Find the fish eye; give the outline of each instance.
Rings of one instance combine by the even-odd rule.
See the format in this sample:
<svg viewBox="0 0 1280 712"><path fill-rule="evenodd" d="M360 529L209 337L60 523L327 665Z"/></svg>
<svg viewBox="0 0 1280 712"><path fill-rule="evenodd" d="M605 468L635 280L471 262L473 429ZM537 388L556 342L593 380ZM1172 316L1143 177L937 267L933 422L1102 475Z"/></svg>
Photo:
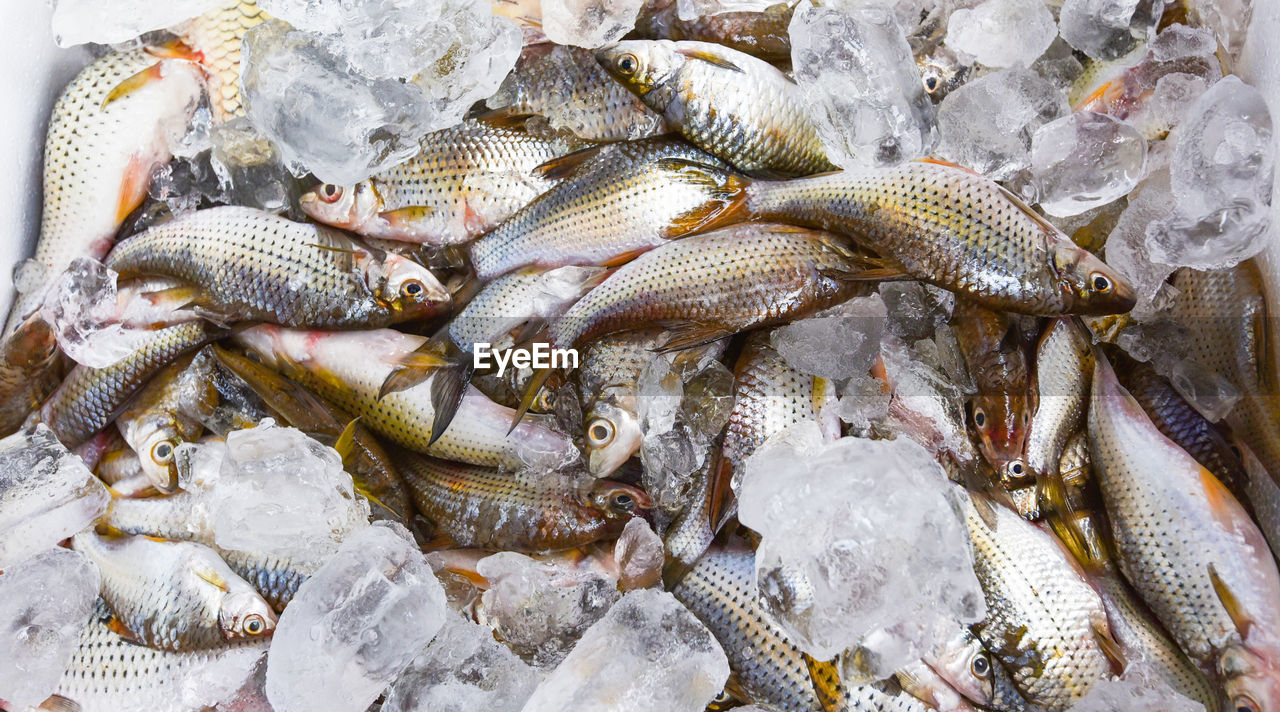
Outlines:
<svg viewBox="0 0 1280 712"><path fill-rule="evenodd" d="M1238 712L1260 712L1260 707L1253 699L1246 695L1237 695L1232 701L1231 706Z"/></svg>
<svg viewBox="0 0 1280 712"><path fill-rule="evenodd" d="M318 192L319 197L325 202L332 203L336 201L341 197L343 190L339 185L325 183L321 186Z"/></svg>
<svg viewBox="0 0 1280 712"><path fill-rule="evenodd" d="M157 443L152 447L150 455L151 459L158 465L167 465L173 461L174 451L173 445L168 441L162 441Z"/></svg>
<svg viewBox="0 0 1280 712"><path fill-rule="evenodd" d="M992 671L990 662L985 654L980 654L973 659L970 666L970 670L973 675L980 679L988 679L991 675Z"/></svg>
<svg viewBox="0 0 1280 712"><path fill-rule="evenodd" d="M613 440L614 434L614 427L612 423L606 419L602 418L597 418L588 423L587 436L590 444L597 447L602 447L607 445Z"/></svg>
<svg viewBox="0 0 1280 712"><path fill-rule="evenodd" d="M632 511L634 507L635 501L633 497L629 494L624 492L616 493L612 498L612 505L617 509L623 511Z"/></svg>
<svg viewBox="0 0 1280 712"><path fill-rule="evenodd" d="M1010 471L1013 475L1017 476L1021 476L1024 472L1024 468L1023 464L1019 461L1013 461L1010 466Z"/></svg>
<svg viewBox="0 0 1280 712"><path fill-rule="evenodd" d="M630 76L636 72L639 64L638 59L635 55L628 53L620 55L617 59L615 65L620 74Z"/></svg>
<svg viewBox="0 0 1280 712"><path fill-rule="evenodd" d="M257 614L251 614L246 619L244 628L247 633L251 635L258 635L265 631L265 622L262 617Z"/></svg>
<svg viewBox="0 0 1280 712"><path fill-rule="evenodd" d="M925 87L927 92L932 93L938 89L939 81L937 77L932 75L929 75L924 78Z"/></svg>
<svg viewBox="0 0 1280 712"><path fill-rule="evenodd" d="M553 410L555 403L555 394L549 389L545 389L538 395L538 404L540 409L547 411Z"/></svg>
<svg viewBox="0 0 1280 712"><path fill-rule="evenodd" d="M1095 272L1090 275L1090 283L1094 291L1103 294L1110 292L1113 286L1111 280L1106 276L1098 272Z"/></svg>
<svg viewBox="0 0 1280 712"><path fill-rule="evenodd" d="M421 281L414 279L404 281L400 288L400 292L403 297L410 299L415 299L421 296L425 291L425 286Z"/></svg>
<svg viewBox="0 0 1280 712"><path fill-rule="evenodd" d="M985 426L986 419L985 412L980 408L975 408L974 413L974 422L976 427L981 428Z"/></svg>

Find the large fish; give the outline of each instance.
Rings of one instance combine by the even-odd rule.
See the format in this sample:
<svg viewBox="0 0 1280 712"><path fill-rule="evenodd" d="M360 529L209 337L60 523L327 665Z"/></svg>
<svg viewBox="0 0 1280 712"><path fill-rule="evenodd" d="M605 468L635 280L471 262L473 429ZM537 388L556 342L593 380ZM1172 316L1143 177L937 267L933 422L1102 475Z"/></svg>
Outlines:
<svg viewBox="0 0 1280 712"><path fill-rule="evenodd" d="M270 18L257 5L255 0L225 0L222 4L189 21L181 28L180 39L199 55L199 61L206 69L204 74L215 121L224 122L246 115L240 88L241 50L243 37L248 30Z"/></svg>
<svg viewBox="0 0 1280 712"><path fill-rule="evenodd" d="M110 253L106 264L123 278L146 275L176 278L199 288L193 301L225 321L253 320L307 328L374 328L433 315L449 307L451 295L426 268L407 258L371 248L327 227L291 221L253 208L225 206L190 213L125 240Z"/></svg>
<svg viewBox="0 0 1280 712"><path fill-rule="evenodd" d="M670 125L679 130L688 141L725 160L745 173L765 177L787 177L833 170L837 167L829 161L798 86L779 70L762 59L710 42L655 40L627 40L597 51L596 61L651 108L663 114Z"/></svg>
<svg viewBox="0 0 1280 712"><path fill-rule="evenodd" d="M1116 271L1082 248L998 184L963 168L918 160L890 168L844 171L786 181L758 181L747 187L744 210L754 217L850 234L858 244L874 251L884 260L884 275L902 274L943 287L991 309L1039 315L1127 313L1135 304L1134 291Z"/></svg>
<svg viewBox="0 0 1280 712"><path fill-rule="evenodd" d="M301 209L314 219L368 237L441 245L466 242L488 231L560 181L534 170L539 166L571 151L575 144L558 139L538 137L518 129L470 119L458 125L428 134L421 142L422 150L410 159L354 185L321 184L301 198Z"/></svg>
<svg viewBox="0 0 1280 712"><path fill-rule="evenodd" d="M169 140L182 135L201 94L201 71L189 61L160 58L146 48L106 54L83 69L64 90L54 108L45 140L42 219L34 260L42 274L41 284L52 282L76 257L103 258L111 247L121 222L145 199L153 168L170 160ZM43 302L44 290L36 287L20 295L12 308L4 333L10 333Z"/></svg>

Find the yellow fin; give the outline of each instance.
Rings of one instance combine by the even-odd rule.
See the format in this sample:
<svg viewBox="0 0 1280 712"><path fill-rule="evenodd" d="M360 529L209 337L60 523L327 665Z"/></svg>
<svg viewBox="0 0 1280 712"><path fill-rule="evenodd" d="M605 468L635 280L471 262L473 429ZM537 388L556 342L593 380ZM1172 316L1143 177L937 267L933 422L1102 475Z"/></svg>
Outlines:
<svg viewBox="0 0 1280 712"><path fill-rule="evenodd" d="M473 117L476 122L494 128L518 130L524 130L526 121L536 115L530 113L517 111L510 107L504 107L487 111Z"/></svg>
<svg viewBox="0 0 1280 712"><path fill-rule="evenodd" d="M743 71L739 66L728 59L706 50L691 48L682 48L675 51L680 54L690 59L706 62L715 66L741 73Z"/></svg>
<svg viewBox="0 0 1280 712"><path fill-rule="evenodd" d="M358 422L360 418L358 416L350 421L345 427L335 442L333 448L340 456L345 466L348 464L354 451L355 434Z"/></svg>
<svg viewBox="0 0 1280 712"><path fill-rule="evenodd" d="M436 212L435 208L428 206L414 205L379 213L380 217L387 221L391 226L404 227L410 226L422 219L429 217Z"/></svg>
<svg viewBox="0 0 1280 712"><path fill-rule="evenodd" d="M513 432L535 401L539 393L554 369L548 368L536 369L526 388L512 421L508 434Z"/></svg>
<svg viewBox="0 0 1280 712"><path fill-rule="evenodd" d="M549 160L532 169L533 174L547 180L560 180L568 177L573 174L587 162L607 147L606 145L590 146Z"/></svg>
<svg viewBox="0 0 1280 712"><path fill-rule="evenodd" d="M1247 639L1253 624L1252 620L1244 611L1239 600L1218 574L1214 565L1210 564L1208 570L1210 580L1215 592L1242 639Z"/></svg>
<svg viewBox="0 0 1280 712"><path fill-rule="evenodd" d="M201 566L194 568L194 573L201 579L220 589L225 592L229 591L229 587L228 583L222 576L212 569Z"/></svg>
<svg viewBox="0 0 1280 712"><path fill-rule="evenodd" d="M158 62L134 74L124 80L110 91L104 98L99 106L100 110L106 110L112 103L145 87L154 81L161 79L164 75L162 62Z"/></svg>
<svg viewBox="0 0 1280 712"><path fill-rule="evenodd" d="M824 712L836 712L842 708L844 693L843 685L841 684L839 671L834 661L818 661L807 654L803 654L813 687Z"/></svg>

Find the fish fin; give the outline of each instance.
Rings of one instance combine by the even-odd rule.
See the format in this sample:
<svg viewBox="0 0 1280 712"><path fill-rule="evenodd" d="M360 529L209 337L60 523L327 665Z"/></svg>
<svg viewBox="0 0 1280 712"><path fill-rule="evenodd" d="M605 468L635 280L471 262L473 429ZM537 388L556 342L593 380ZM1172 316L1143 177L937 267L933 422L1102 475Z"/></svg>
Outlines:
<svg viewBox="0 0 1280 712"><path fill-rule="evenodd" d="M433 338L425 342L415 350L396 359L395 366L382 383L377 396L379 400L387 395L408 389L425 381L441 369L453 365L453 361L446 354L448 345Z"/></svg>
<svg viewBox="0 0 1280 712"><path fill-rule="evenodd" d="M802 654L810 677L811 683L824 712L836 712L842 708L844 693L844 689L841 683L839 671L834 661L819 661L807 654Z"/></svg>
<svg viewBox="0 0 1280 712"><path fill-rule="evenodd" d="M142 202L146 195L152 168L151 162L136 155L130 157L129 161L126 167L117 200L116 215L116 225L122 224L127 218Z"/></svg>
<svg viewBox="0 0 1280 712"><path fill-rule="evenodd" d="M1103 621L1095 621L1092 625L1092 631L1100 649L1109 662L1115 675L1122 675L1127 666L1127 661L1121 646L1114 638Z"/></svg>
<svg viewBox="0 0 1280 712"><path fill-rule="evenodd" d="M78 703L64 696L55 694L43 701L36 709L43 710L47 712L82 712L82 706Z"/></svg>
<svg viewBox="0 0 1280 712"><path fill-rule="evenodd" d="M427 541L422 548L425 550L448 549L457 547L456 541L448 534L437 529Z"/></svg>
<svg viewBox="0 0 1280 712"><path fill-rule="evenodd" d="M1210 564L1208 568L1208 574L1215 593L1242 639L1247 639L1254 622L1245 611L1238 598L1225 582L1221 578L1214 565Z"/></svg>
<svg viewBox="0 0 1280 712"><path fill-rule="evenodd" d="M712 466L712 481L709 493L708 515L710 520L712 535L717 534L732 517L736 515L737 507L736 497L731 487L732 467L724 457L722 452L718 447L713 455L715 461Z"/></svg>
<svg viewBox="0 0 1280 712"><path fill-rule="evenodd" d="M492 128L523 130L528 119L532 118L535 114L516 110L511 107L503 107L482 112L474 116L472 120Z"/></svg>
<svg viewBox="0 0 1280 712"><path fill-rule="evenodd" d="M601 262L601 266L611 268L623 265L633 260L648 250L642 249L637 249L621 253Z"/></svg>
<svg viewBox="0 0 1280 712"><path fill-rule="evenodd" d="M161 79L164 75L163 62L157 62L123 80L106 95L98 108L104 111L113 103L147 86L152 82Z"/></svg>
<svg viewBox="0 0 1280 712"><path fill-rule="evenodd" d="M992 531L997 530L998 524L998 516L994 506L996 506L986 494L970 490L969 495L970 499L979 517L987 528Z"/></svg>
<svg viewBox="0 0 1280 712"><path fill-rule="evenodd" d="M536 400L539 393L553 371L551 368L536 369L527 386L512 420L511 426L507 432L508 435L515 430L521 420Z"/></svg>
<svg viewBox="0 0 1280 712"><path fill-rule="evenodd" d="M137 644L143 644L143 641L130 630L117 615L112 614L109 620L106 621L106 627L115 634L128 641Z"/></svg>
<svg viewBox="0 0 1280 712"><path fill-rule="evenodd" d="M199 578L225 592L230 591L228 583L219 573L210 568L204 567L198 567L193 571Z"/></svg>
<svg viewBox="0 0 1280 712"><path fill-rule="evenodd" d="M967 167L948 160L931 156L918 159L915 159L919 162L933 164L956 169L969 173L976 176L981 176L982 174Z"/></svg>
<svg viewBox="0 0 1280 712"><path fill-rule="evenodd" d="M438 371L431 385L431 399L434 410L431 435L427 446L434 444L447 430L459 409L474 370L474 364L468 360L458 364Z"/></svg>
<svg viewBox="0 0 1280 712"><path fill-rule="evenodd" d="M744 72L738 65L727 59L705 50L690 48L682 48L676 50L676 52L690 59L706 62L715 66L725 69L741 73Z"/></svg>
<svg viewBox="0 0 1280 712"><path fill-rule="evenodd" d="M662 572L662 579L664 590L672 590L692 569L695 562L690 562L677 558L672 557L664 564Z"/></svg>
<svg viewBox="0 0 1280 712"><path fill-rule="evenodd" d="M190 309L201 318L212 323L221 328L228 329L234 324L242 320L236 315L227 310L212 307L199 304L192 304Z"/></svg>
<svg viewBox="0 0 1280 712"><path fill-rule="evenodd" d="M840 281L853 282L875 281L880 282L913 280L914 278L899 268L889 267L882 267L859 270L835 268L819 268L820 275Z"/></svg>
<svg viewBox="0 0 1280 712"><path fill-rule="evenodd" d="M1061 231L1044 217L1033 209L1022 199L999 183L993 183L1007 199L1043 230L1050 234L1060 234ZM1070 238L1065 238L1069 241Z"/></svg>
<svg viewBox="0 0 1280 712"><path fill-rule="evenodd" d="M708 323L692 322L663 322L662 324L668 331L667 341L662 346L652 349L653 352L662 354L689 349L711 343L732 335L736 331L717 325Z"/></svg>
<svg viewBox="0 0 1280 712"><path fill-rule="evenodd" d="M311 243L309 246L317 249L334 253L355 256L362 254L359 250L349 247L344 247L336 245L328 245L317 243Z"/></svg>
<svg viewBox="0 0 1280 712"><path fill-rule="evenodd" d="M414 205L379 213L379 217L385 220L393 227L410 227L418 221L435 213L436 209L430 206Z"/></svg>
<svg viewBox="0 0 1280 712"><path fill-rule="evenodd" d="M143 293L138 296L154 306L171 305L173 310L181 309L197 305L204 295L203 290L193 285L180 285L163 289Z"/></svg>
<svg viewBox="0 0 1280 712"><path fill-rule="evenodd" d="M1124 89L1123 85L1115 81L1108 81L1101 85L1088 95L1079 101L1076 105L1072 107L1072 112L1081 110L1091 105L1095 102L1102 101L1109 104L1123 93ZM1100 110L1107 107L1099 107Z"/></svg>
<svg viewBox="0 0 1280 712"><path fill-rule="evenodd" d="M534 168L532 174L547 180L559 180L567 178L577 172L582 166L593 158L608 145L596 145L586 147L549 160Z"/></svg>
<svg viewBox="0 0 1280 712"><path fill-rule="evenodd" d="M163 43L147 45L144 50L147 54L162 59L177 59L201 64L205 59L204 54L194 49L180 40L174 39Z"/></svg>
<svg viewBox="0 0 1280 712"><path fill-rule="evenodd" d="M667 158L658 160L657 165L662 170L673 173L683 182L704 187L708 194L708 199L699 206L675 218L663 231L663 236L669 239L745 221L748 217L745 188L751 182L746 177L698 162L675 158Z"/></svg>
<svg viewBox="0 0 1280 712"><path fill-rule="evenodd" d="M1067 497L1065 484L1059 472L1049 474L1036 473L1036 489L1037 503L1041 513L1047 515L1048 522L1061 543L1079 564L1087 568L1094 568L1102 563L1088 545L1087 538L1080 529L1074 509Z"/></svg>
<svg viewBox="0 0 1280 712"><path fill-rule="evenodd" d="M357 426L360 419L358 415L350 421L344 428L340 434L332 447L339 455L345 465L349 464L351 457L355 451L355 437Z"/></svg>

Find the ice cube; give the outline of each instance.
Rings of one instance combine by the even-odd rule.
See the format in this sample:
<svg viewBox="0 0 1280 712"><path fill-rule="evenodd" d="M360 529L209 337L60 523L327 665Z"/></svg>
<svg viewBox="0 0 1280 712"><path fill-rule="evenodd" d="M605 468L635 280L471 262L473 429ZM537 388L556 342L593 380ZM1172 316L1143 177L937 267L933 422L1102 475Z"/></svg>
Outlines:
<svg viewBox="0 0 1280 712"><path fill-rule="evenodd" d="M1065 0L1059 14L1059 23L1062 37L1074 47L1094 59L1104 61L1116 60L1144 44L1153 36L1165 4L1164 0Z"/></svg>
<svg viewBox="0 0 1280 712"><path fill-rule="evenodd" d="M646 0L541 0L542 20L542 29L548 39L557 44L570 45L586 48L595 48L618 41L635 27L638 13Z"/></svg>
<svg viewBox="0 0 1280 712"><path fill-rule="evenodd" d="M52 28L58 46L65 47L86 43L113 44L129 41L145 33L170 27L201 14L222 4L223 0L173 0L158 3L145 0L55 0L52 18Z"/></svg>
<svg viewBox="0 0 1280 712"><path fill-rule="evenodd" d="M50 548L0 573L0 648L6 652L0 659L0 698L20 709L40 704L53 692L78 643L99 594L100 578L97 567L84 554L61 548Z"/></svg>
<svg viewBox="0 0 1280 712"><path fill-rule="evenodd" d="M937 139L935 113L902 30L891 9L871 4L839 8L802 5L797 9L789 24L794 75L831 161L845 168L894 164L920 157L932 151Z"/></svg>
<svg viewBox="0 0 1280 712"><path fill-rule="evenodd" d="M447 612L444 591L408 531L392 522L379 522L345 539L337 554L301 585L281 617L269 650L266 683L267 695L276 712L297 712L322 709L338 712L359 712L366 709L442 628Z"/></svg>
<svg viewBox="0 0 1280 712"><path fill-rule="evenodd" d="M867 374L863 374L847 381L837 402L826 407L834 409L835 415L842 421L850 425L853 432L859 434L867 434L873 424L880 422L887 418L892 396L886 392L883 381Z"/></svg>
<svg viewBox="0 0 1280 712"><path fill-rule="evenodd" d="M494 626L497 636L522 657L540 667L554 666L566 655L585 630L603 616L620 596L614 582L598 572L558 565L553 561L542 562L515 552L503 552L481 559L476 566L477 572L487 580L489 587L481 596L481 606L485 620Z"/></svg>
<svg viewBox="0 0 1280 712"><path fill-rule="evenodd" d="M1062 91L1029 69L1016 67L982 76L952 91L943 101L939 109L939 125L941 133L940 153L951 160L997 180L1007 180L1030 166L1030 151L1033 134L1042 126L1069 113L1066 99Z"/></svg>
<svg viewBox="0 0 1280 712"><path fill-rule="evenodd" d="M884 301L877 293L867 297L856 298L811 317L775 329L770 335L770 344L783 358L791 368L803 373L830 379L844 379L866 374L879 354L880 344L888 314Z"/></svg>
<svg viewBox="0 0 1280 712"><path fill-rule="evenodd" d="M122 310L117 289L117 274L92 258L81 257L76 259L56 279L53 286L46 294L41 316L51 324L61 350L78 363L95 368L107 367L133 353L150 336L147 331L127 328L121 321Z"/></svg>
<svg viewBox="0 0 1280 712"><path fill-rule="evenodd" d="M1158 709L1162 712L1204 712L1204 706L1180 694L1154 674L1147 679L1135 679L1127 669L1124 678L1113 680L1099 680L1089 687L1089 691L1070 708L1070 712L1145 712Z"/></svg>
<svg viewBox="0 0 1280 712"><path fill-rule="evenodd" d="M911 342L932 336L938 327L949 321L955 298L953 293L933 286L914 281L882 282L879 286L879 293L885 304L888 315L887 332Z"/></svg>
<svg viewBox="0 0 1280 712"><path fill-rule="evenodd" d="M1153 260L1170 265L1209 269L1226 268L1255 255L1267 244L1274 165L1271 116L1259 91L1228 75L1202 94L1170 136L1174 149L1170 167L1170 183L1175 202L1174 214L1147 227L1147 245Z"/></svg>
<svg viewBox="0 0 1280 712"><path fill-rule="evenodd" d="M1151 174L1130 198L1127 206L1106 241L1105 256L1107 264L1120 273L1134 289L1138 300L1133 312L1137 318L1152 313L1158 304L1157 299L1166 279L1173 271L1173 267L1154 261L1147 245L1147 227L1171 214L1175 210L1174 200L1170 190L1168 170L1160 170Z"/></svg>
<svg viewBox="0 0 1280 712"><path fill-rule="evenodd" d="M1239 55L1247 37L1253 13L1253 3L1249 0L1188 0L1186 7L1190 24L1202 26L1210 30L1216 39L1233 59Z"/></svg>
<svg viewBox="0 0 1280 712"><path fill-rule="evenodd" d="M211 499L216 544L223 549L270 553L300 561L322 563L349 535L367 526L370 513L368 502L355 494L351 476L343 469L339 454L295 429L278 426L268 418L256 427L229 432Z"/></svg>
<svg viewBox="0 0 1280 712"><path fill-rule="evenodd" d="M1040 205L1048 214L1060 217L1079 214L1119 199L1130 192L1144 175L1147 148L1145 140L1136 128L1111 116L1082 110L1039 127L1033 136L1031 160L1031 170Z"/></svg>
<svg viewBox="0 0 1280 712"><path fill-rule="evenodd" d="M84 529L105 512L110 500L107 490L91 473L80 458L70 453L44 424L38 424L31 433L19 432L0 440L0 570L4 570Z"/></svg>
<svg viewBox="0 0 1280 712"><path fill-rule="evenodd" d="M212 150L208 160L226 197L223 202L254 207L277 213L284 211L297 196L293 180L283 163L279 151L269 139L254 128L247 118L242 116L216 126L211 133Z"/></svg>
<svg viewBox="0 0 1280 712"><path fill-rule="evenodd" d="M655 709L673 712L701 712L722 689L729 673L728 661L718 642L698 619L666 591L640 590L628 593L599 621L588 630L572 651L534 692L523 712L556 712L567 709L588 709L603 712L648 712Z"/></svg>
<svg viewBox="0 0 1280 712"><path fill-rule="evenodd" d="M979 63L991 67L1029 66L1049 47L1057 36L1058 30L1052 14L1042 0L986 0L975 7L957 9L951 15L945 41L948 47L973 56Z"/></svg>
<svg viewBox="0 0 1280 712"><path fill-rule="evenodd" d="M615 544L613 555L618 568L618 587L624 591L657 585L660 581L665 558L663 540L654 532L649 523L638 517L628 521Z"/></svg>
<svg viewBox="0 0 1280 712"><path fill-rule="evenodd" d="M925 449L908 439L876 440L848 437L827 444L815 424L805 423L766 443L748 459L739 499L739 520L763 536L756 557L756 580L761 602L804 652L824 661L851 647L863 647L868 671L880 679L923 654L957 625L980 621L986 612L983 594L972 568L970 545L945 473Z"/></svg>
<svg viewBox="0 0 1280 712"><path fill-rule="evenodd" d="M429 132L456 124L473 103L493 93L514 64L520 48L520 31L508 21L490 16L486 35L472 23L464 25L466 31L445 27L449 41L434 40L449 51L409 81L365 75L358 71L321 36L299 31L280 21L264 22L245 34L242 79L250 122L280 148L282 157L294 172L312 171L321 181L350 185L407 159L419 151L418 141Z"/></svg>
<svg viewBox="0 0 1280 712"><path fill-rule="evenodd" d="M389 689L382 712L472 712L478 710L489 712L518 712L540 680L538 673L493 637L492 630L466 619L454 612L448 612L443 626L427 646L400 675Z"/></svg>

